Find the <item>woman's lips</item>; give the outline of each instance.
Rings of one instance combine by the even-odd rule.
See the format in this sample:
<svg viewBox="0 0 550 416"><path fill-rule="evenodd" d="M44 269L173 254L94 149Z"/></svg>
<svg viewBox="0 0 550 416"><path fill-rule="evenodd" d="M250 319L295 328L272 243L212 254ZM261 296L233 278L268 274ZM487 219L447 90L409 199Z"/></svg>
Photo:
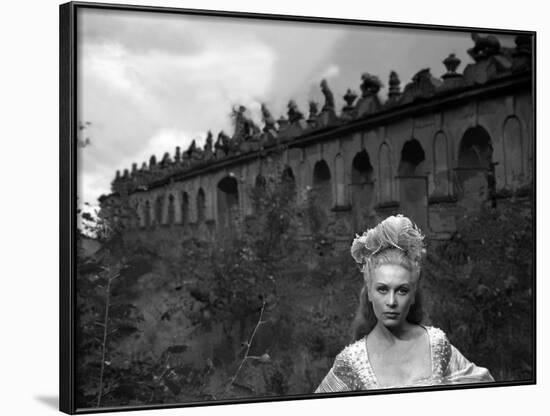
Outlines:
<svg viewBox="0 0 550 416"><path fill-rule="evenodd" d="M385 316L391 319L392 318L397 318L399 315L399 313L395 312L384 312L384 316Z"/></svg>

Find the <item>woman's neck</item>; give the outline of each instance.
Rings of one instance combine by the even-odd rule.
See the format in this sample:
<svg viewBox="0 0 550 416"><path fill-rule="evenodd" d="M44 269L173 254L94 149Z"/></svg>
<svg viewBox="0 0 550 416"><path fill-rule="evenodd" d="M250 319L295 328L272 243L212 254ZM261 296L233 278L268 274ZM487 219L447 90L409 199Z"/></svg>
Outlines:
<svg viewBox="0 0 550 416"><path fill-rule="evenodd" d="M397 340L401 341L405 341L410 339L412 335L414 326L408 322L405 322L401 325L397 327L389 328L378 322L373 330L376 334L380 338L389 342L393 342Z"/></svg>

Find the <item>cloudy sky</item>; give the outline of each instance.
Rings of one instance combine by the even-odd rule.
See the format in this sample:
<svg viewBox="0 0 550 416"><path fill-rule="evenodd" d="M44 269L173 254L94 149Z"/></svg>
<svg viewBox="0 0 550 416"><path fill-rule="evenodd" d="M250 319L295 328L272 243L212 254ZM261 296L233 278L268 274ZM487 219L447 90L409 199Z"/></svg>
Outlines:
<svg viewBox="0 0 550 416"><path fill-rule="evenodd" d="M78 121L91 123L81 138L89 137L91 144L79 150L78 192L80 201L95 205L100 194L108 194L116 169L130 168L133 161L140 165L154 153L159 160L166 151L173 153L177 145L185 149L193 139L203 145L207 131L232 133L229 113L235 104L244 104L256 120L260 120L260 103L265 102L276 118L286 113L286 104L293 98L306 115L309 100L323 101L319 86L320 80L326 77L340 108L347 87L359 92L360 77L363 72L375 73L386 85L390 70L397 71L404 86L418 70L429 67L435 76L441 76L446 70L441 62L450 53L455 53L462 61L459 72L471 61L466 51L473 43L468 33L286 22L173 15L159 13L80 9L78 26ZM512 45L514 39L499 37L504 45ZM384 87L379 94L384 100L388 91Z"/></svg>

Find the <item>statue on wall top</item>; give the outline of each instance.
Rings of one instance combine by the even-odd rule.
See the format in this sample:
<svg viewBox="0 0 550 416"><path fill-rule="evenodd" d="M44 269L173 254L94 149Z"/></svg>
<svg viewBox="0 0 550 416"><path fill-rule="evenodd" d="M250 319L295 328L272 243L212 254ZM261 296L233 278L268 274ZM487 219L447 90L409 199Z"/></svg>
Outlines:
<svg viewBox="0 0 550 416"><path fill-rule="evenodd" d="M334 96L332 92L328 86L326 79L323 79L320 84L322 93L323 93L325 99L325 103L322 109L322 111L334 111L335 109L334 100Z"/></svg>
<svg viewBox="0 0 550 416"><path fill-rule="evenodd" d="M156 156L154 155L152 155L149 160L149 169L152 170L155 166L156 168Z"/></svg>
<svg viewBox="0 0 550 416"><path fill-rule="evenodd" d="M389 78L389 87L388 96L390 100L394 100L399 97L401 93L400 88L401 81L400 80L398 75L393 69L390 73Z"/></svg>
<svg viewBox="0 0 550 416"><path fill-rule="evenodd" d="M203 158L203 152L201 148L197 147L195 138L193 139L189 147L185 153L187 154L188 158L193 165L193 162L201 161Z"/></svg>
<svg viewBox="0 0 550 416"><path fill-rule="evenodd" d="M192 157L192 154L195 152L196 148L196 142L194 138L191 143L185 153L190 157Z"/></svg>
<svg viewBox="0 0 550 416"><path fill-rule="evenodd" d="M231 115L235 128L233 138L235 139L246 140L252 136L260 132L260 130L255 124L250 117L246 116L246 107L241 105L237 108L233 108Z"/></svg>
<svg viewBox="0 0 550 416"><path fill-rule="evenodd" d="M491 35L486 36L482 36L475 32L471 34L472 41L474 41L475 45L467 51L470 56L477 62L478 62L489 57L500 53L501 47L499 40L495 36Z"/></svg>
<svg viewBox="0 0 550 416"><path fill-rule="evenodd" d="M292 123L298 122L304 118L303 113L299 110L297 105L295 101L294 100L290 100L288 104L288 111L287 113L289 122Z"/></svg>
<svg viewBox="0 0 550 416"><path fill-rule="evenodd" d="M345 111L350 111L353 109L353 105L357 97L357 94L353 91L351 89L347 89L346 93L343 97L344 101L346 102L346 106L342 109Z"/></svg>
<svg viewBox="0 0 550 416"><path fill-rule="evenodd" d="M362 98L370 95L377 94L382 86L382 83L378 77L365 72L361 77L362 82L360 86L362 93Z"/></svg>
<svg viewBox="0 0 550 416"><path fill-rule="evenodd" d="M167 152L165 152L161 161L161 166L164 167L168 166L171 162L171 158L169 153Z"/></svg>
<svg viewBox="0 0 550 416"><path fill-rule="evenodd" d="M229 150L229 144L230 138L223 131L219 131L218 137L214 145L214 152L216 159L220 159L224 157L228 154Z"/></svg>
<svg viewBox="0 0 550 416"><path fill-rule="evenodd" d="M204 149L205 152L208 151L212 152L213 146L213 135L211 131L209 131L208 130L207 135L205 142Z"/></svg>
<svg viewBox="0 0 550 416"><path fill-rule="evenodd" d="M182 165L184 170L190 167L190 156L188 152L189 151L184 151L181 155L181 163Z"/></svg>
<svg viewBox="0 0 550 416"><path fill-rule="evenodd" d="M207 131L207 135L203 149L204 157L205 160L209 160L213 158L214 154L213 145L213 135L211 131Z"/></svg>
<svg viewBox="0 0 550 416"><path fill-rule="evenodd" d="M319 112L318 107L318 103L312 100L310 101L309 102L309 109L308 122L310 123L314 123Z"/></svg>
<svg viewBox="0 0 550 416"><path fill-rule="evenodd" d="M461 75L456 72L457 69L461 62L461 61L454 53L450 53L442 62L444 65L447 71L442 77L444 79L460 77Z"/></svg>
<svg viewBox="0 0 550 416"><path fill-rule="evenodd" d="M271 130L275 130L276 126L276 121L267 107L265 103L262 103L261 106L262 118L265 125L263 131L267 132Z"/></svg>

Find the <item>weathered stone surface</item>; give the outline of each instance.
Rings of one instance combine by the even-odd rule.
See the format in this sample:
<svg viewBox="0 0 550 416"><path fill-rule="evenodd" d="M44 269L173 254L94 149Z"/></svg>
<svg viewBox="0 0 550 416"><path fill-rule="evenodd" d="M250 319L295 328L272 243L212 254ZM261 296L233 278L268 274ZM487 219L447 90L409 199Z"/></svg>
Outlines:
<svg viewBox="0 0 550 416"><path fill-rule="evenodd" d="M232 117L235 129L233 134L232 139L239 140L245 140L256 134L260 132L260 130L253 121L249 115L247 115L247 108L241 105L237 108L233 108L231 117Z"/></svg>
<svg viewBox="0 0 550 416"><path fill-rule="evenodd" d="M324 105L323 106L322 111L335 111L335 105L334 98L333 94L328 85L327 80L323 79L320 84L322 93L325 99Z"/></svg>
<svg viewBox="0 0 550 416"><path fill-rule="evenodd" d="M340 120L334 111L322 111L317 117L316 122L316 126L319 127L338 126L336 125L340 124Z"/></svg>
<svg viewBox="0 0 550 416"><path fill-rule="evenodd" d="M416 73L413 77L411 82L405 86L403 93L399 102L401 104L411 103L419 99L428 99L434 96L438 88L442 85L442 81L432 76L429 67Z"/></svg>
<svg viewBox="0 0 550 416"><path fill-rule="evenodd" d="M195 216L199 189L203 191L209 219L217 221L218 182L229 172L247 169L239 184L238 209L249 210L248 189L259 173L276 169L274 165L265 163L268 157L274 157L282 167L287 164L292 166L300 201L318 178L314 178L314 166L321 161L325 162L329 172L323 179L329 220L337 215L339 224L363 225L374 219L401 212L408 202L410 212L426 212L421 222L429 224L430 231L443 237L454 225L453 219L462 212L475 209L493 197L494 189L501 195L511 192L507 182L513 183L515 189L522 189L532 183L532 93L524 79L529 73L532 57L531 37L517 37L515 49L502 47L492 39L475 35L470 53L475 61L459 73L460 61L451 54L443 62L446 70L441 79L433 77L429 69L420 70L401 92L398 74L392 70L389 77L388 100L382 104L378 95L382 84L375 75L363 74L360 99L350 90L343 96L345 104L340 117L336 114L334 95L325 79L320 83L324 102L320 112L316 102L310 102L307 119L293 100L288 103L287 116L276 121L264 103L260 109L264 127L260 131L242 105L232 110L235 129L232 138L221 131L215 142L209 131L204 147L199 149L194 141L183 153L178 146L173 157L166 153L159 164L154 155L139 170L134 163L131 170L120 168L111 184L114 193L127 193L143 214L148 211L151 224L167 224L166 213L161 221L154 222L156 197L170 193L177 196L175 218L182 218L183 192L188 195L188 211ZM402 164L404 144L413 139L419 142L424 158L415 168L428 178L427 197L420 202L412 198L402 201L407 192L399 187L397 175ZM492 186L488 184L490 173L486 166L477 166L477 175L467 176L460 158L465 146L471 157L483 146L494 169ZM368 153L372 171L368 188L352 183L354 158L362 149ZM489 143L464 143L466 130L477 127L487 133ZM495 90L489 98L481 93L487 83L498 86L501 78L503 83L518 82L516 90ZM444 193L439 187L435 196L434 175L451 171ZM518 126L507 132L508 144L502 143L503 127L510 116ZM216 232L195 226L186 235L201 233L211 239ZM521 183L505 181L504 172L514 172ZM434 140L437 135L445 138L439 145L435 161ZM346 226L333 224L332 231L338 234L347 230ZM432 103L438 104L437 110L427 111ZM453 102L454 94L461 97L461 101ZM355 192L369 194L357 196Z"/></svg>
<svg viewBox="0 0 550 416"><path fill-rule="evenodd" d="M495 55L473 64L469 64L464 71L464 80L466 84L485 84L491 80L509 74L512 69L512 61L508 58L502 55Z"/></svg>
<svg viewBox="0 0 550 416"><path fill-rule="evenodd" d="M353 119L355 116L355 110L354 103L357 97L357 94L353 91L349 89L348 89L346 93L343 98L346 104L343 108L341 117L344 119Z"/></svg>
<svg viewBox="0 0 550 416"><path fill-rule="evenodd" d="M314 101L310 101L309 104L309 110L308 123L311 127L315 127L316 123L316 120L319 112L318 107L318 103Z"/></svg>
<svg viewBox="0 0 550 416"><path fill-rule="evenodd" d="M389 106L394 104L398 101L401 96L401 92L400 87L401 82L398 75L395 71L391 71L389 77L388 86L389 84L388 95L388 100L387 105Z"/></svg>
<svg viewBox="0 0 550 416"><path fill-rule="evenodd" d="M356 113L357 117L361 117L377 113L381 108L380 100L376 94L373 94L368 96L360 98L357 103L356 108Z"/></svg>
<svg viewBox="0 0 550 416"><path fill-rule="evenodd" d="M474 43L474 47L468 49L468 54L477 62L484 60L491 56L496 55L500 52L501 48L500 42L495 36L491 35L486 36L482 36L476 33L472 33L471 36Z"/></svg>
<svg viewBox="0 0 550 416"><path fill-rule="evenodd" d="M362 94L361 97L357 103L355 112L357 117L361 117L378 112L382 108L378 95L382 84L378 77L375 76L368 73L363 73L361 77L362 82L360 86Z"/></svg>

